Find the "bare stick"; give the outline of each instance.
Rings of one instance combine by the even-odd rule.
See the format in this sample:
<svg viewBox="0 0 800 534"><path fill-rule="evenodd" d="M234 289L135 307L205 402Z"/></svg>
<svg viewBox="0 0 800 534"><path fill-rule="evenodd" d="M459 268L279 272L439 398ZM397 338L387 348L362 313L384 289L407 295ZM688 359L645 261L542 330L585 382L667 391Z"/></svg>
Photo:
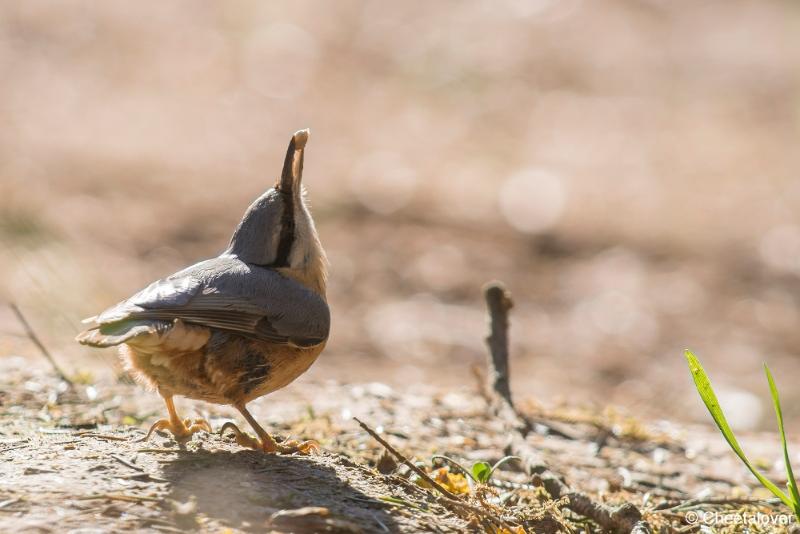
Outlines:
<svg viewBox="0 0 800 534"><path fill-rule="evenodd" d="M129 468L137 471L141 473L145 473L144 469L131 463L117 455L113 454L108 455L118 462L125 466Z"/></svg>
<svg viewBox="0 0 800 534"><path fill-rule="evenodd" d="M490 385L489 394L491 407L496 415L506 422L514 454L523 458L528 472L542 472L547 469L541 461L540 456L527 442L526 437L532 427L531 422L516 409L511 398L508 338L508 329L509 323L508 314L513 305L510 293L501 282L495 281L484 286L484 293L488 311L490 333L485 340L489 349L488 372Z"/></svg>
<svg viewBox="0 0 800 534"><path fill-rule="evenodd" d="M642 514L634 504L627 503L615 508L599 503L594 502L590 497L583 493L572 490L558 478L551 474L534 475L534 482L542 485L554 500L566 496L569 501L566 507L578 514L593 520L603 528L610 531L622 533L651 533L652 529L642 518Z"/></svg>
<svg viewBox="0 0 800 534"><path fill-rule="evenodd" d="M40 340L18 307L15 303L9 303L9 306L16 316L23 327L27 336L37 347L49 362L59 377L70 386L74 388L74 384L59 366L54 359L48 350Z"/></svg>
<svg viewBox="0 0 800 534"><path fill-rule="evenodd" d="M489 347L490 364L489 368L492 382L492 390L510 406L513 406L510 388L509 370L508 313L514 305L510 295L502 283L496 281L488 284L484 289L485 298L489 314L490 326L490 335L485 339Z"/></svg>
<svg viewBox="0 0 800 534"><path fill-rule="evenodd" d="M393 455L439 492L450 499L456 500L458 498L435 481L426 473L414 464L381 437L367 425L357 418L353 418L362 428L389 451Z"/></svg>
<svg viewBox="0 0 800 534"><path fill-rule="evenodd" d="M487 510L473 506L458 499L458 497L439 484L381 437L367 425L356 417L352 418L371 436L383 446L402 463L408 467L440 493L443 497L437 497L440 503L449 505L458 511L470 513L478 517L481 521L490 523L496 527L493 529L486 529L491 532L499 531L498 527L504 528L510 530L509 524L499 518L493 516Z"/></svg>
<svg viewBox="0 0 800 534"><path fill-rule="evenodd" d="M586 494L572 490L558 478L549 472L545 465L540 461L538 453L528 444L526 437L531 429L530 421L516 409L511 398L510 387L508 336L508 314L513 305L510 293L501 282L491 282L485 286L484 291L490 322L490 333L486 340L490 352L489 363L490 369L491 391L494 395L495 412L507 422L511 436L510 446L514 455L520 456L532 471L537 473L534 477L534 483L544 486L554 500L566 496L570 502L565 506L577 514L593 520L603 528L614 532L644 534L653 532L648 523L642 520L641 512L632 503L613 508L593 501Z"/></svg>
<svg viewBox="0 0 800 534"><path fill-rule="evenodd" d="M484 293L489 315L489 323L490 333L486 338L486 342L489 349L488 367L489 371L489 381L488 402L493 408L496 415L500 416L510 422L525 436L533 429L534 424L539 424L547 428L549 433L568 439L576 439L566 432L557 428L553 424L537 419L532 419L516 409L512 399L510 387L509 347L508 335L509 323L508 315L513 306L511 295L502 282L494 281L484 286ZM479 376L477 370L472 370L476 377ZM487 393L482 389L483 396L487 399Z"/></svg>

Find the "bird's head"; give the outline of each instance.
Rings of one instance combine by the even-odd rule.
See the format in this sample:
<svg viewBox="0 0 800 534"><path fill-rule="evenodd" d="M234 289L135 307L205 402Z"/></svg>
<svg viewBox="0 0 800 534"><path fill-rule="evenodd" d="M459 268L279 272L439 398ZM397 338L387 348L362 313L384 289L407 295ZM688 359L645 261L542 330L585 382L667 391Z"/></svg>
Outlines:
<svg viewBox="0 0 800 534"><path fill-rule="evenodd" d="M303 283L320 293L325 294L326 258L305 200L305 190L301 183L305 148L309 135L309 129L296 132L290 141L280 176L274 186L251 204L233 235L226 253L235 255L246 263L275 269Z"/></svg>

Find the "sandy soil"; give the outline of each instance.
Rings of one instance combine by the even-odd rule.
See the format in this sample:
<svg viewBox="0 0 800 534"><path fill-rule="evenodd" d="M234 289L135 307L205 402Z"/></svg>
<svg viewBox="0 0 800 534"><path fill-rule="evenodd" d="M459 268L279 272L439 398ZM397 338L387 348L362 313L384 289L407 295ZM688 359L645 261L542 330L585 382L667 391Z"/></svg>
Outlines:
<svg viewBox="0 0 800 534"><path fill-rule="evenodd" d="M243 449L230 438L202 432L182 446L163 433L141 442L147 424L162 414L157 397L128 384L100 382L71 390L44 369L5 368L0 386L0 529L7 532L199 531L204 532L456 532L481 529L479 521L442 503L435 492L420 486L408 469L384 457L383 448L351 419L358 416L408 457L434 476L444 476L431 459L434 454L445 455L464 464L501 459L508 445L508 434L499 420L491 416L478 390L434 390L414 386L400 390L378 383L342 385L334 382L302 384L285 393L253 403L256 416L279 435L315 439L321 444L321 454L310 456L276 456ZM701 428L687 428L665 422L645 423L617 412L598 413L565 406L546 409L528 402L525 410L541 424L527 439L550 471L561 476L572 489L584 492L601 504L633 503L656 529L687 527L687 513L699 511L785 513L778 505L756 501L766 496L716 436ZM466 492L459 497L532 532L573 528L594 533L598 528L547 497L531 478L510 463L493 478L494 485ZM185 416L205 416L216 430L232 415L230 409L202 404L189 409L185 401L178 406ZM747 435L743 442L753 458L776 458L777 444L767 436ZM311 405L305 396L311 387L315 389ZM770 476L781 478L777 464ZM714 499L734 499L726 506Z"/></svg>

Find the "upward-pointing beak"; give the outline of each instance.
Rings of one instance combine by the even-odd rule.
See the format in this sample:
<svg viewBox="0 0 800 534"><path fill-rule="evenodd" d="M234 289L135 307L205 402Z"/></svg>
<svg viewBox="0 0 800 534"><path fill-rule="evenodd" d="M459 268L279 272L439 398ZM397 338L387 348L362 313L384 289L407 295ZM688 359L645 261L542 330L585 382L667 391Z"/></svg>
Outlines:
<svg viewBox="0 0 800 534"><path fill-rule="evenodd" d="M304 149L310 133L310 129L304 129L295 133L290 141L287 151L282 172L280 179L276 185L277 189L286 194L295 193L300 192L300 184L302 177Z"/></svg>

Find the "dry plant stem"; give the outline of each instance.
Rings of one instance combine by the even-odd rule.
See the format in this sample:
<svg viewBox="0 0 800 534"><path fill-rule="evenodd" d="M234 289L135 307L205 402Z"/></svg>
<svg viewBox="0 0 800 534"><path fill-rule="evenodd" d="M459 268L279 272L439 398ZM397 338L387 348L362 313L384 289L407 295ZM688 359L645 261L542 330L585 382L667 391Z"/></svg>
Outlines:
<svg viewBox="0 0 800 534"><path fill-rule="evenodd" d="M145 470L125 460L119 456L114 454L110 454L109 456L121 464L129 468L144 474Z"/></svg>
<svg viewBox="0 0 800 534"><path fill-rule="evenodd" d="M85 434L80 437L92 437L103 440L108 441L127 441L127 438L122 438L115 436L108 435L102 434Z"/></svg>
<svg viewBox="0 0 800 534"><path fill-rule="evenodd" d="M416 474L428 483L433 488L440 493L443 497L439 498L440 502L455 508L462 512L467 512L476 516L482 524L486 522L490 523L494 528L486 528L487 532L492 532L499 529L496 527L509 528L508 524L500 519L493 516L485 510L470 505L459 500L457 496L453 494L439 484L381 437L367 425L359 419L354 417L354 420L371 436L383 446L402 463L408 467Z"/></svg>
<svg viewBox="0 0 800 534"><path fill-rule="evenodd" d="M486 285L484 289L485 298L489 314L490 335L485 339L489 349L489 376L490 386L488 394L489 403L494 413L506 423L511 441L510 445L514 455L522 457L529 472L543 472L546 468L541 461L539 455L527 442L525 438L532 428L529 422L515 407L511 398L510 387L508 337L508 314L513 305L511 296L502 283L494 281Z"/></svg>
<svg viewBox="0 0 800 534"><path fill-rule="evenodd" d="M586 494L570 490L562 481L552 474L547 473L547 468L538 459L538 453L527 443L526 436L531 429L525 417L514 406L510 392L510 378L508 360L508 314L513 305L510 294L501 282L491 282L485 286L484 291L490 322L490 333L486 340L490 354L489 363L490 367L491 393L494 398L493 407L497 415L507 422L511 436L512 454L519 456L538 473L533 480L542 484L554 500L564 496L568 497L570 503L565 506L575 513L593 520L603 528L614 532L643 534L652 532L652 528L642 518L640 511L633 504L627 504L614 509L592 501Z"/></svg>
<svg viewBox="0 0 800 534"><path fill-rule="evenodd" d="M63 371L56 362L48 350L40 340L22 313L18 306L14 303L9 303L9 307L16 316L23 327L27 336L37 347L49 362L58 376L72 388L74 388L74 384Z"/></svg>
<svg viewBox="0 0 800 534"><path fill-rule="evenodd" d="M508 334L509 323L508 316L513 304L510 294L501 282L491 282L485 286L484 291L490 322L490 333L486 340L489 350L489 363L488 367L491 379L488 390L481 386L481 394L492 407L496 414L509 422L524 436L531 432L535 424L540 424L547 428L548 433L567 439L574 440L575 436L555 427L552 423L529 418L518 411L514 405L510 389L510 378ZM482 375L478 369L473 369L473 374L477 379L481 379ZM536 458L535 452L530 458Z"/></svg>
<svg viewBox="0 0 800 534"><path fill-rule="evenodd" d="M541 483L554 500L566 496L569 500L568 508L578 514L593 520L605 529L616 532L644 534L653 531L646 522L642 520L642 515L636 506L629 503L616 508L611 508L605 505L592 501L590 497L581 492L573 491L554 475L550 474L544 474L534 476L534 481Z"/></svg>
<svg viewBox="0 0 800 534"><path fill-rule="evenodd" d="M510 382L508 342L508 314L513 305L510 294L500 282L492 282L484 288L485 298L489 313L490 325L490 333L486 340L490 350L490 378L492 382L492 390L509 406L513 406L510 388Z"/></svg>
<svg viewBox="0 0 800 534"><path fill-rule="evenodd" d="M400 461L403 463L440 493L450 499L457 500L457 497L439 484L426 473L410 461L381 437L367 425L357 418L353 419L368 433Z"/></svg>

